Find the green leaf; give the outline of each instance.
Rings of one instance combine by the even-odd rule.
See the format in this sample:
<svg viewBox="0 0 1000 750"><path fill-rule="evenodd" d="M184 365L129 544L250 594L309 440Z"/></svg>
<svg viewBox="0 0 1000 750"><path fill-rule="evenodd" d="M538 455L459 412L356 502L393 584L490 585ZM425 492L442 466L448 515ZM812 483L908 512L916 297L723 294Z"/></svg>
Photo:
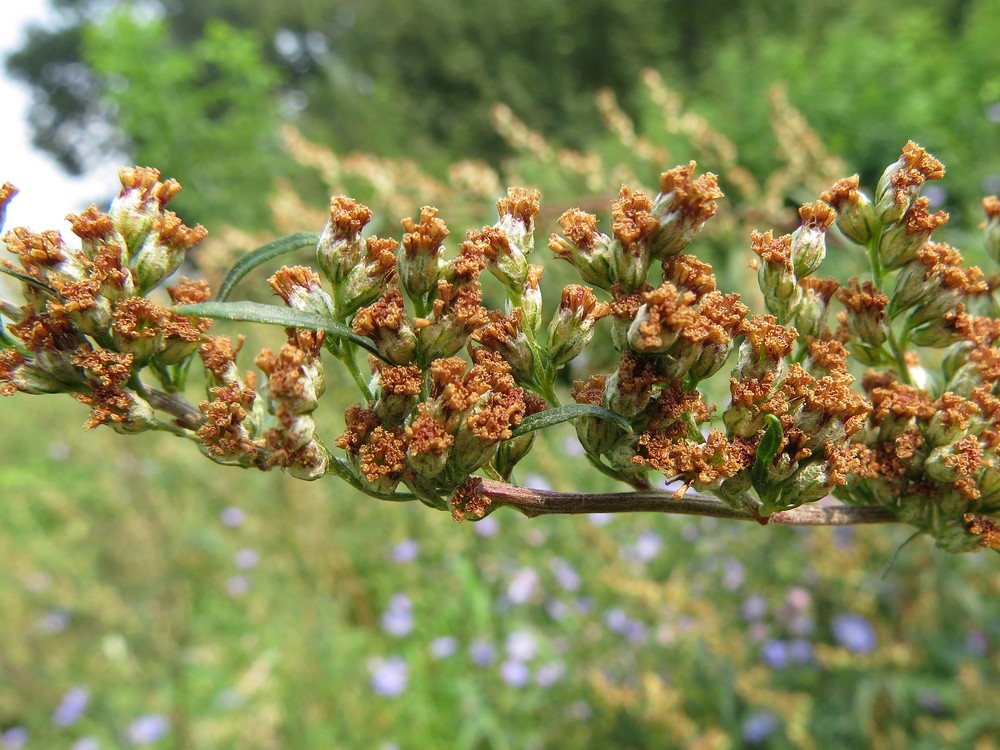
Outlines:
<svg viewBox="0 0 1000 750"><path fill-rule="evenodd" d="M320 314L249 301L229 302L208 302L176 307L174 311L182 315L226 320L245 321L313 330L322 330L335 337L348 340L376 356L381 357L378 351L370 340L356 334L346 326L329 317Z"/></svg>
<svg viewBox="0 0 1000 750"><path fill-rule="evenodd" d="M560 423L583 417L595 417L613 422L628 433L632 434L632 429L628 420L622 416L605 408L587 404L571 404L546 410L526 417L512 432L515 437Z"/></svg>
<svg viewBox="0 0 1000 750"><path fill-rule="evenodd" d="M32 285L53 296L57 293L44 282L34 277L10 267L4 264L0 263L0 272L24 282Z"/></svg>
<svg viewBox="0 0 1000 750"><path fill-rule="evenodd" d="M216 296L216 301L222 302L227 300L238 283L251 271L261 265L277 257L306 247L315 246L319 238L318 233L300 232L270 242L246 254L235 263L223 281Z"/></svg>
<svg viewBox="0 0 1000 750"><path fill-rule="evenodd" d="M764 434L759 442L756 454L755 465L759 464L763 465L768 463L773 459L780 447L783 436L783 430L779 419L774 414L766 414L765 419L766 425Z"/></svg>

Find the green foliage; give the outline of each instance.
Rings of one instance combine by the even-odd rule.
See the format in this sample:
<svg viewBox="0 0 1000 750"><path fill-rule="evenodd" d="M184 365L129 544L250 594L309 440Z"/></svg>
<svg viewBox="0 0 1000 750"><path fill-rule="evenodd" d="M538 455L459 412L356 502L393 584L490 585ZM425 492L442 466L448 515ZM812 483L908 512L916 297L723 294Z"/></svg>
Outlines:
<svg viewBox="0 0 1000 750"><path fill-rule="evenodd" d="M987 110L1000 100L1000 49L995 42L995 30L1000 22L1000 6L993 0L975 0L969 3L908 6L903 13L897 5L856 2L832 5L809 3L797 11L794 34L774 34L761 27L729 38L716 48L703 50L704 72L697 76L690 91L699 109L714 123L738 124L725 129L757 175L766 175L773 158L774 143L767 125L767 90L777 83L786 85L791 102L804 113L830 151L846 158L850 169L860 171L863 180L873 183L882 170L879 156L910 137L937 154L961 180L948 180L946 206L957 213L955 221L977 222L981 195L995 191L986 181L994 164L982 157L1000 149L1000 127L987 118Z"/></svg>
<svg viewBox="0 0 1000 750"><path fill-rule="evenodd" d="M179 209L203 222L218 225L224 221L252 229L266 225L267 190L282 160L276 139L278 115L273 93L278 82L277 72L262 58L256 33L237 29L218 21L207 24L202 37L184 46L173 42L164 19L141 21L128 11L112 14L84 31L83 58L103 81L103 102L125 143L124 147L138 163L164 165L189 188L178 201Z"/></svg>

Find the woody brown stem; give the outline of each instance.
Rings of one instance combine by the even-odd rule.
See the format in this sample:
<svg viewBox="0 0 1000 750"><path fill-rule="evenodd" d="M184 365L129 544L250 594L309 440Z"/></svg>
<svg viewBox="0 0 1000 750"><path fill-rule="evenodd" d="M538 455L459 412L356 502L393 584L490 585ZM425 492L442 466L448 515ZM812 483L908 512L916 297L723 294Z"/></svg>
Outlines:
<svg viewBox="0 0 1000 750"><path fill-rule="evenodd" d="M205 417L195 406L176 394L170 394L148 387L143 394L146 399L155 409L166 412L175 417L175 424L190 430L197 430L205 423Z"/></svg>
<svg viewBox="0 0 1000 750"><path fill-rule="evenodd" d="M718 499L691 491L679 500L667 492L651 491L587 494L556 492L519 487L491 480L483 480L481 493L491 499L491 509L504 506L514 507L528 517L555 514L657 512L662 513L703 516L774 524L804 526L838 526L883 523L893 523L898 521L891 509L880 506L804 506L772 514L766 520L731 508Z"/></svg>

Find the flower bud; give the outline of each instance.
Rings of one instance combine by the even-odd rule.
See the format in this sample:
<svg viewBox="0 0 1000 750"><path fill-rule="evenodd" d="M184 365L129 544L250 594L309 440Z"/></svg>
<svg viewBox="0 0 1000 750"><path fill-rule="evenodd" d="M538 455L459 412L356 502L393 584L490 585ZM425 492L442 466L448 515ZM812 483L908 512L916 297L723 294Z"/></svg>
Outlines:
<svg viewBox="0 0 1000 750"><path fill-rule="evenodd" d="M561 367L579 355L592 339L596 322L610 313L610 306L606 303L600 303L589 288L577 285L568 285L563 290L560 305L549 324L547 339L547 350L554 366Z"/></svg>
<svg viewBox="0 0 1000 750"><path fill-rule="evenodd" d="M802 292L797 284L793 269L791 249L792 238L789 234L775 240L771 231L763 234L754 231L751 236L751 248L761 259L757 266L758 274L758 283L763 294L768 311L782 321L788 321L801 299Z"/></svg>
<svg viewBox="0 0 1000 750"><path fill-rule="evenodd" d="M784 509L797 507L801 505L818 501L830 494L830 486L828 482L827 462L817 461L801 466L781 487L779 505Z"/></svg>
<svg viewBox="0 0 1000 750"><path fill-rule="evenodd" d="M527 258L521 250L514 247L506 232L497 227L485 227L481 230L470 233L469 240L480 245L486 261L486 267L500 282L509 295L518 295L524 285L528 271Z"/></svg>
<svg viewBox="0 0 1000 750"><path fill-rule="evenodd" d="M848 329L857 340L869 348L879 348L886 341L888 333L886 318L886 308L889 302L889 298L868 281L859 287L857 277L852 277L846 286L840 288L836 293L837 298L846 307L846 322Z"/></svg>
<svg viewBox="0 0 1000 750"><path fill-rule="evenodd" d="M523 263L523 259L533 251L534 243L534 220L540 209L540 191L517 187L510 187L507 192L507 198L502 198L497 201L497 209L499 220L495 226L504 233L509 243L510 253L505 257L497 257L498 265L503 266L509 261L513 263L513 269L519 269Z"/></svg>
<svg viewBox="0 0 1000 750"><path fill-rule="evenodd" d="M417 406L423 382L421 371L414 365L397 366L395 367L384 364L374 356L369 356L369 363L375 374L373 392L376 398L374 407L376 414L384 425L391 428L399 427Z"/></svg>
<svg viewBox="0 0 1000 750"><path fill-rule="evenodd" d="M626 290L635 290L645 283L651 260L649 245L649 238L658 226L658 222L649 212L653 204L643 192L633 192L628 186L622 186L618 199L613 203L612 212L615 241L610 245L612 273L616 282Z"/></svg>
<svg viewBox="0 0 1000 750"><path fill-rule="evenodd" d="M333 196L330 201L329 218L317 243L317 262L321 272L334 289L338 289L341 281L360 261L366 250L365 243L361 236L361 231L372 218L372 212L369 208L346 196Z"/></svg>
<svg viewBox="0 0 1000 750"><path fill-rule="evenodd" d="M742 321L740 332L746 337L739 349L736 369L733 376L740 380L761 380L768 376L772 377L778 382L782 381L788 366L786 358L790 353L799 332L794 328L778 324L774 316L768 315L755 315Z"/></svg>
<svg viewBox="0 0 1000 750"><path fill-rule="evenodd" d="M366 254L356 266L351 269L336 288L334 301L338 317L346 320L361 308L370 304L379 298L390 285L398 279L396 254L397 242L390 238L382 239L372 236L365 241Z"/></svg>
<svg viewBox="0 0 1000 750"><path fill-rule="evenodd" d="M157 427L154 410L148 402L131 391L123 391L128 399L128 406L120 416L120 421L115 420L108 423L118 434L137 434Z"/></svg>
<svg viewBox="0 0 1000 750"><path fill-rule="evenodd" d="M115 305L111 328L111 337L116 350L123 353L131 353L139 364L147 363L164 348L164 333L163 323L167 315L166 310L145 297L134 297L123 300Z"/></svg>
<svg viewBox="0 0 1000 750"><path fill-rule="evenodd" d="M887 227L880 238L879 245L879 256L884 268L890 270L901 268L912 260L918 251L929 239L932 232L947 222L948 214L940 210L932 216L928 211L929 200L925 198L917 198L900 221Z"/></svg>
<svg viewBox="0 0 1000 750"><path fill-rule="evenodd" d="M660 191L653 203L651 211L653 217L660 223L649 239L650 252L655 259L662 260L683 251L698 234L706 222L716 214L718 207L716 201L724 196L718 185L716 175L708 172L692 180L697 162L691 161L687 166L679 166L660 175Z"/></svg>
<svg viewBox="0 0 1000 750"><path fill-rule="evenodd" d="M874 206L870 198L864 193L858 190L859 176L855 175L839 181L820 196L821 200L831 205L837 212L836 222L838 227L847 238L858 244L865 245L878 232L878 223L875 217Z"/></svg>
<svg viewBox="0 0 1000 750"><path fill-rule="evenodd" d="M817 279L811 276L798 279L799 285L802 289L802 298L795 312L795 327L805 339L819 337L826 328L826 321L827 311L830 300L839 287L839 283L833 279Z"/></svg>
<svg viewBox="0 0 1000 750"><path fill-rule="evenodd" d="M125 241L127 259L131 259L145 242L149 233L155 229L164 207L182 188L176 180L170 179L163 183L159 183L160 171L150 168L136 167L119 170L119 176L122 188L118 197L113 200L108 212L113 228Z"/></svg>
<svg viewBox="0 0 1000 750"><path fill-rule="evenodd" d="M416 222L411 218L403 219L402 224L405 231L402 242L403 252L399 262L399 272L402 286L408 297L415 301L422 300L436 289L438 280L442 277L443 265L443 243L449 232L444 221L438 218L438 209L431 207L422 207L420 221Z"/></svg>
<svg viewBox="0 0 1000 750"><path fill-rule="evenodd" d="M534 339L541 326L542 318L542 299L540 287L540 280L544 271L544 267L535 265L529 265L524 284L520 297L518 307L521 312L521 320L523 329Z"/></svg>
<svg viewBox="0 0 1000 750"><path fill-rule="evenodd" d="M550 236L549 248L557 257L568 261L577 269L583 282L609 291L617 279L612 270L611 239L606 235L597 231L597 217L575 208L566 211L557 221L565 233L565 239L554 234Z"/></svg>
<svg viewBox="0 0 1000 750"><path fill-rule="evenodd" d="M274 293L281 297L287 306L293 309L320 314L326 316L333 316L334 304L329 294L322 289L320 276L307 266L283 266L266 281Z"/></svg>
<svg viewBox="0 0 1000 750"><path fill-rule="evenodd" d="M29 359L12 349L0 349L0 395L12 395L15 391L33 395L65 392L71 390L73 386L61 381L45 371L35 366L33 359Z"/></svg>
<svg viewBox="0 0 1000 750"><path fill-rule="evenodd" d="M490 313L490 323L479 328L471 334L472 339L488 350L499 354L508 364L515 379L522 383L538 383L538 359L534 348L521 327L521 311L517 308L511 315L503 315L496 312Z"/></svg>
<svg viewBox="0 0 1000 750"><path fill-rule="evenodd" d="M799 212L803 224L791 235L790 252L794 275L800 279L815 272L825 257L826 251L826 232L835 220L836 214L828 204L820 200L813 203L801 205Z"/></svg>
<svg viewBox="0 0 1000 750"><path fill-rule="evenodd" d="M519 436L510 440L502 441L499 445L493 459L493 466L503 479L509 479L516 464L529 453L536 437L537 432L531 432Z"/></svg>
<svg viewBox="0 0 1000 750"><path fill-rule="evenodd" d="M406 365L412 363L416 351L417 337L407 318L401 293L396 288L392 288L373 304L358 311L351 325L355 334L371 338L383 359L396 365Z"/></svg>
<svg viewBox="0 0 1000 750"><path fill-rule="evenodd" d="M888 224L899 221L909 209L926 180L939 179L944 176L944 167L938 160L912 141L908 141L904 147L900 159L887 167L877 185L875 199L875 213L881 223Z"/></svg>
<svg viewBox="0 0 1000 750"><path fill-rule="evenodd" d="M158 285L178 268L186 256L187 251L207 236L207 230L201 225L191 228L184 225L176 214L170 211L165 211L153 221L143 243L133 253L132 263L135 270L135 280L140 293L144 294Z"/></svg>

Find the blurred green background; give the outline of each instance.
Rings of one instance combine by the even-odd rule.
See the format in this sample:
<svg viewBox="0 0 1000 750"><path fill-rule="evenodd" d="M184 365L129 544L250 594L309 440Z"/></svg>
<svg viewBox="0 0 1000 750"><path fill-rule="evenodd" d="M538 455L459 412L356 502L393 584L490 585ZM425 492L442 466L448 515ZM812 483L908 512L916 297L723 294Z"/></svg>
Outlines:
<svg viewBox="0 0 1000 750"><path fill-rule="evenodd" d="M85 408L66 399L17 396L2 402L5 443L0 465L0 748L479 748L993 747L1000 743L998 562L991 553L948 558L921 538L906 547L885 577L882 572L909 532L902 528L792 530L674 517L521 518L511 511L459 527L445 514L360 497L334 479L313 483L216 467L170 436L82 432ZM541 0L521 8L495 2L166 0L130 4L105 0L52 0L61 23L33 30L6 69L32 89L35 140L72 172L118 153L125 163L153 164L186 186L175 207L189 225L200 220L214 235L194 260L210 277L259 240L284 232L321 229L328 193L349 191L376 209L375 232L399 235L398 219L435 203L458 239L466 229L492 222L492 203L506 184L526 184L544 193L538 235L546 238L562 210L575 204L604 215L622 180L653 188L660 171L693 158L720 177L726 205L694 249L715 264L722 287L745 290L749 230L794 226L796 206L855 170L870 187L909 137L932 151L950 170L929 195L953 216L948 236L976 261L980 196L1000 190L1000 1L933 0L917 7L849 1L660 3ZM531 486L596 491L612 488L575 458L571 429L541 439L518 477ZM332 371L333 384L318 420L327 443L339 432L351 393ZM601 346L570 375L581 378L614 356ZM834 244L827 266L845 276L856 261ZM547 300L570 278L547 263Z"/></svg>

